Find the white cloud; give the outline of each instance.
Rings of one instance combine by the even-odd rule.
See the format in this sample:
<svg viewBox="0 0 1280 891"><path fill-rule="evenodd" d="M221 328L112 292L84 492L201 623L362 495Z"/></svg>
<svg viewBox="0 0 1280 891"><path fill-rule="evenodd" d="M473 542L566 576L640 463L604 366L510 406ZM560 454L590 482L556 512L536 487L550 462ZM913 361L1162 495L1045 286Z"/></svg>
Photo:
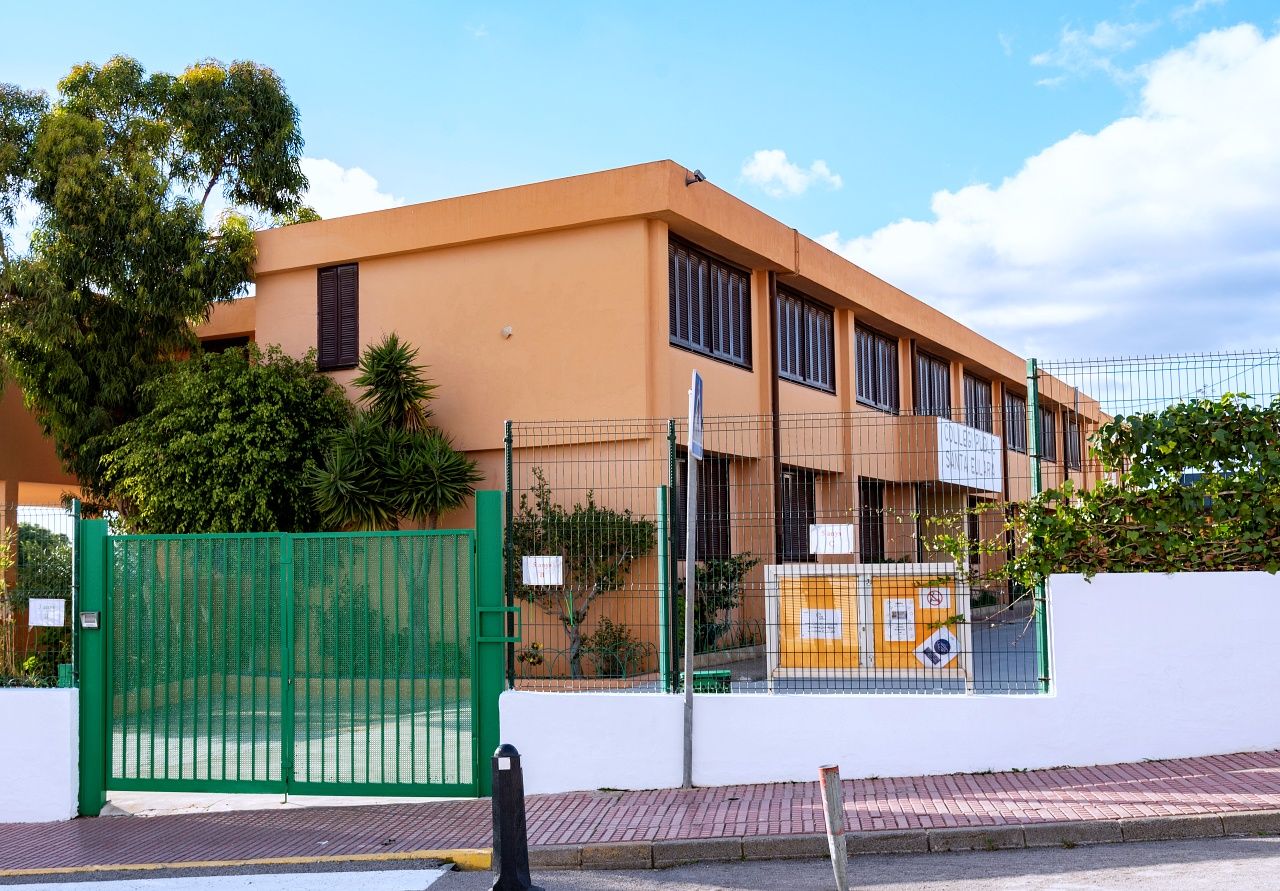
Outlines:
<svg viewBox="0 0 1280 891"><path fill-rule="evenodd" d="M476 39L482 39L489 36L488 28L483 24L476 26L465 26L467 31Z"/></svg>
<svg viewBox="0 0 1280 891"><path fill-rule="evenodd" d="M807 170L789 161L784 150L777 149L756 151L742 166L741 175L746 181L760 188L767 194L773 197L796 196L802 194L815 184L820 184L829 189L840 189L843 184L841 176L832 172L824 160L815 160Z"/></svg>
<svg viewBox="0 0 1280 891"><path fill-rule="evenodd" d="M1051 356L1239 348L1275 342L1280 325L1280 125L1280 36L1265 37L1254 27L1245 25L1205 34L1140 69L1141 99L1138 112L1092 134L1076 133L1028 159L1016 174L995 185L978 184L932 196L932 220L899 220L867 236L844 241L834 232L820 240L860 265L1016 349Z"/></svg>
<svg viewBox="0 0 1280 891"><path fill-rule="evenodd" d="M1013 55L1014 43L1013 37L1000 30L997 34L997 39L1005 56L1007 57Z"/></svg>
<svg viewBox="0 0 1280 891"><path fill-rule="evenodd" d="M1227 0L1196 0L1192 3L1174 8L1170 14L1170 18L1175 22L1180 22L1187 18L1194 16L1212 6L1219 6L1224 4Z"/></svg>
<svg viewBox="0 0 1280 891"><path fill-rule="evenodd" d="M1054 49L1036 54L1030 59L1033 65L1059 68L1071 74L1082 75L1099 72L1118 80L1126 80L1133 72L1117 64L1116 58L1137 46L1140 38L1158 26L1156 22L1134 22L1119 24L1101 20L1090 31L1069 27L1062 29L1058 44ZM1061 77L1043 79L1038 84L1052 86L1062 81Z"/></svg>
<svg viewBox="0 0 1280 891"><path fill-rule="evenodd" d="M304 198L305 203L314 208L322 217L327 218L355 214L403 205L406 199L379 190L377 179L359 167L345 168L330 160L304 157L301 161L302 170L309 180L309 187Z"/></svg>

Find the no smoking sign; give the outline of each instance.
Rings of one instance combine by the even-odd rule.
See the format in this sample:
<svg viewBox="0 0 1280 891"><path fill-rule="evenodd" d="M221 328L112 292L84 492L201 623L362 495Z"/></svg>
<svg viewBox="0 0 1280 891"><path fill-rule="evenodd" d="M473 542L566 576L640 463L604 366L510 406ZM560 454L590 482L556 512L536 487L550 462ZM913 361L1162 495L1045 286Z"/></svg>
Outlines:
<svg viewBox="0 0 1280 891"><path fill-rule="evenodd" d="M952 603L950 590L946 588L930 587L918 589L919 605L921 609L947 609L951 608Z"/></svg>

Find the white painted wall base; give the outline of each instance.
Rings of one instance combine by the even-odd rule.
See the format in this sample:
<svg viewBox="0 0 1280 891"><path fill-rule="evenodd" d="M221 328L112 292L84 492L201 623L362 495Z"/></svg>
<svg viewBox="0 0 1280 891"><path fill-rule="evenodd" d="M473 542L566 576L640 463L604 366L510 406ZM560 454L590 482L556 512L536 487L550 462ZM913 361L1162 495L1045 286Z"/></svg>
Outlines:
<svg viewBox="0 0 1280 891"><path fill-rule="evenodd" d="M1280 682L1280 577L1259 573L1105 574L1086 584L1078 575L1052 577L1050 619L1053 692L1047 695L702 695L695 697L694 783L707 785L814 780L821 764L838 763L845 777L895 776L1097 764L1280 748L1280 711L1271 706ZM636 694L533 693L508 690L501 698L502 739L521 750L528 793L610 788L641 789L680 785L682 700L675 696Z"/></svg>
<svg viewBox="0 0 1280 891"><path fill-rule="evenodd" d="M0 690L0 822L35 822L71 819L76 815L78 792L78 691L73 689L33 689L9 688Z"/></svg>

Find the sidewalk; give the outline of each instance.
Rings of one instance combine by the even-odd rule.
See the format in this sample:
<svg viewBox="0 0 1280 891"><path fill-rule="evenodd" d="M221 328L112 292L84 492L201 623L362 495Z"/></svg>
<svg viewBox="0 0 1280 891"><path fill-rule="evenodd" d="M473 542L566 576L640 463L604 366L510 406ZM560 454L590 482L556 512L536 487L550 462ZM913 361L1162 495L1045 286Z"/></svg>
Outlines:
<svg viewBox="0 0 1280 891"><path fill-rule="evenodd" d="M1280 833L1280 751L1214 757L1021 772L846 781L844 789L851 852L898 852L1053 845L1129 840ZM0 824L0 874L168 864L450 857L449 851L483 849L490 845L490 802L477 800L91 819L45 824ZM825 855L821 801L816 782L672 790L577 793L531 796L526 803L534 864L545 867L643 867L701 860Z"/></svg>

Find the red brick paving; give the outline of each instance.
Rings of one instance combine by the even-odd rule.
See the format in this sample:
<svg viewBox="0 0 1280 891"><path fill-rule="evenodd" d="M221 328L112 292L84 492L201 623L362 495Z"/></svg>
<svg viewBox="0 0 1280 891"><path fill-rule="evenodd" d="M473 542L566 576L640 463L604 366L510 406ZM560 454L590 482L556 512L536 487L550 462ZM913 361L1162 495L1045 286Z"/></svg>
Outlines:
<svg viewBox="0 0 1280 891"><path fill-rule="evenodd" d="M1224 756L1023 772L847 781L844 785L848 829L871 830L973 826L1280 809L1280 750ZM487 799L353 807L335 807L181 815L146 818L101 818L42 824L0 824L0 870L299 856L327 856L449 848L483 848L490 844L490 813ZM822 831L822 805L816 782L674 790L529 796L527 804L531 845L574 844L812 833Z"/></svg>

